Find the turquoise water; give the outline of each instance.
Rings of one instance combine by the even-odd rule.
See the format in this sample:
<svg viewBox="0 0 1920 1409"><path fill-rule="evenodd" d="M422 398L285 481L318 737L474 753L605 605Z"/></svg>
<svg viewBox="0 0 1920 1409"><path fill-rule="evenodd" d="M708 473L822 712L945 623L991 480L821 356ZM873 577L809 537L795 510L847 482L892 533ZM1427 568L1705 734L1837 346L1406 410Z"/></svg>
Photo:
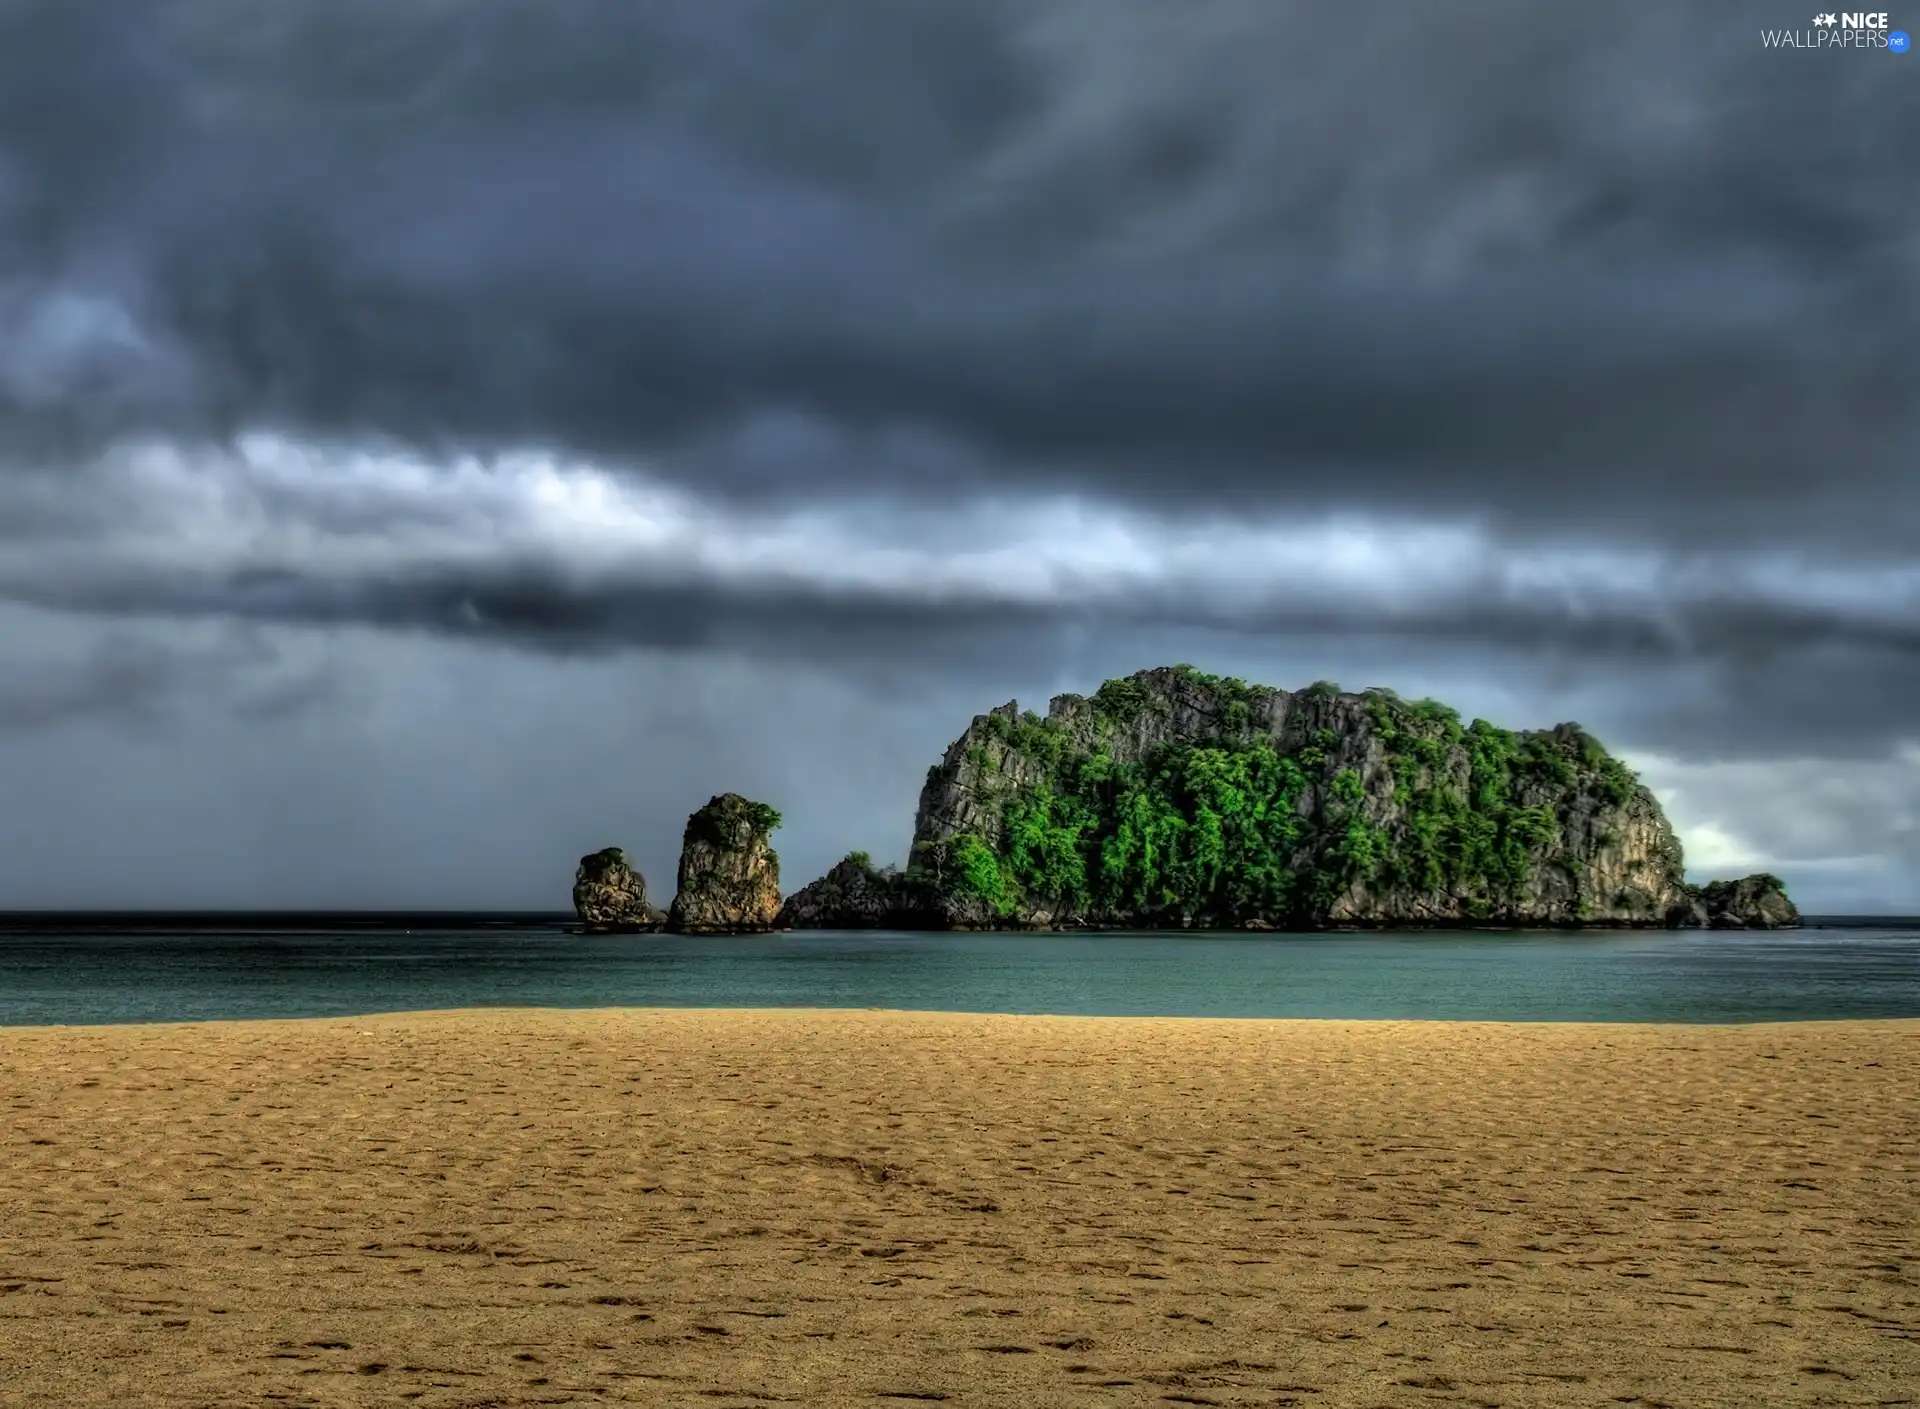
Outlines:
<svg viewBox="0 0 1920 1409"><path fill-rule="evenodd" d="M207 928L34 926L14 919L0 929L0 1025L332 1016L477 1006L867 1007L1025 1013L1258 1017L1718 1022L1920 1016L1920 923L1857 924L1780 933L1394 933L1314 935L796 933L754 937L591 936L568 933L562 923L471 922L431 929L371 922Z"/></svg>

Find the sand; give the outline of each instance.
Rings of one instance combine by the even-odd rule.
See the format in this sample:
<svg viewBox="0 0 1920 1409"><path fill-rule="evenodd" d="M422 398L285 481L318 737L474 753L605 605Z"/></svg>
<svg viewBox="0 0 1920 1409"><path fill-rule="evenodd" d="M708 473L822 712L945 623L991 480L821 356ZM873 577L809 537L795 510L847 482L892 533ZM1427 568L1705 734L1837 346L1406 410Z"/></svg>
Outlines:
<svg viewBox="0 0 1920 1409"><path fill-rule="evenodd" d="M0 1030L0 1403L37 1405L576 1404L1499 1406L1906 1404L1920 1399L1920 1021L1708 1027L1091 1019L855 1012L501 1010L317 1021Z"/></svg>

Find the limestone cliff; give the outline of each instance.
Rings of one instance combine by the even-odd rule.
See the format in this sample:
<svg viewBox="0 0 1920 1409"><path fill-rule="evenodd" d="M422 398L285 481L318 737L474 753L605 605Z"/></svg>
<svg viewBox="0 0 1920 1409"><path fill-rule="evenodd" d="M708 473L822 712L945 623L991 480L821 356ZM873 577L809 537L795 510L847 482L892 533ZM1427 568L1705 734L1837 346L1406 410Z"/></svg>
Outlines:
<svg viewBox="0 0 1920 1409"><path fill-rule="evenodd" d="M1380 689L1353 694L1324 683L1294 693L1206 675L1181 665L1108 682L1092 696L1059 695L1043 719L1010 703L977 717L928 775L920 799L908 874L880 887L898 902L890 923L906 927L1086 926L1248 928L1453 925L1654 926L1713 923L1711 916L1789 914L1746 893L1714 903L1684 882L1681 847L1653 795L1576 724L1518 734ZM837 924L826 894L808 889L808 904L788 906L796 924ZM861 914L878 903L868 884Z"/></svg>
<svg viewBox="0 0 1920 1409"><path fill-rule="evenodd" d="M690 816L684 834L677 884L667 928L681 933L751 933L774 929L781 905L778 856L770 844L770 834L782 821L775 809L732 793L716 796Z"/></svg>
<svg viewBox="0 0 1920 1409"><path fill-rule="evenodd" d="M576 913L583 926L592 931L649 931L659 929L667 917L649 903L645 879L619 848L608 848L581 858L572 893Z"/></svg>

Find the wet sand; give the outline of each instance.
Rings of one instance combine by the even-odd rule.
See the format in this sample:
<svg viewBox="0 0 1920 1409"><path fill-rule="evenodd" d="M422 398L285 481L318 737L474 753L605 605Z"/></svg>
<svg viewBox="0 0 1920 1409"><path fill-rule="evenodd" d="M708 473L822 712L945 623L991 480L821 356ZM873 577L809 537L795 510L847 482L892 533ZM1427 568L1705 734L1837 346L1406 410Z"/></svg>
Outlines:
<svg viewBox="0 0 1920 1409"><path fill-rule="evenodd" d="M0 1030L0 1405L857 1405L1672 1406L1920 1403L1920 1021L1705 1027L1094 1019L817 1011L499 1011L296 1022Z"/></svg>

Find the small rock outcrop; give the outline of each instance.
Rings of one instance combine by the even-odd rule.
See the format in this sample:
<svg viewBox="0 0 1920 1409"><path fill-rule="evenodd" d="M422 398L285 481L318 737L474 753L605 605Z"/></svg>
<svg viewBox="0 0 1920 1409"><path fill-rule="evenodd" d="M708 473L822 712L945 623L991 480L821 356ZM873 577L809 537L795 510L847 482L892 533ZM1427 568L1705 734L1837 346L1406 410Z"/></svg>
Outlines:
<svg viewBox="0 0 1920 1409"><path fill-rule="evenodd" d="M781 824L780 814L768 805L731 793L716 796L690 816L685 830L674 899L666 928L679 933L755 933L776 929L781 906L778 857L770 842L771 833Z"/></svg>
<svg viewBox="0 0 1920 1409"><path fill-rule="evenodd" d="M1010 923L987 899L940 885L934 871L917 866L903 872L893 867L874 868L864 855L857 852L837 864L823 876L788 897L780 912L779 929L993 930L1034 926L1031 921ZM1063 920L1061 927L1072 927L1072 920Z"/></svg>
<svg viewBox="0 0 1920 1409"><path fill-rule="evenodd" d="M825 875L788 897L780 913L777 928L914 929L950 929L950 919L933 890L916 876L910 876L890 866L876 869L865 853L854 852L830 869Z"/></svg>
<svg viewBox="0 0 1920 1409"><path fill-rule="evenodd" d="M572 893L576 914L583 927L593 932L646 932L660 929L666 916L650 904L643 875L632 866L623 850L614 846L581 858Z"/></svg>
<svg viewBox="0 0 1920 1409"><path fill-rule="evenodd" d="M1798 928L1802 923L1801 915L1787 894L1779 878L1767 873L1758 873L1737 880L1712 882L1697 889L1695 905L1686 923L1712 929L1763 929Z"/></svg>

